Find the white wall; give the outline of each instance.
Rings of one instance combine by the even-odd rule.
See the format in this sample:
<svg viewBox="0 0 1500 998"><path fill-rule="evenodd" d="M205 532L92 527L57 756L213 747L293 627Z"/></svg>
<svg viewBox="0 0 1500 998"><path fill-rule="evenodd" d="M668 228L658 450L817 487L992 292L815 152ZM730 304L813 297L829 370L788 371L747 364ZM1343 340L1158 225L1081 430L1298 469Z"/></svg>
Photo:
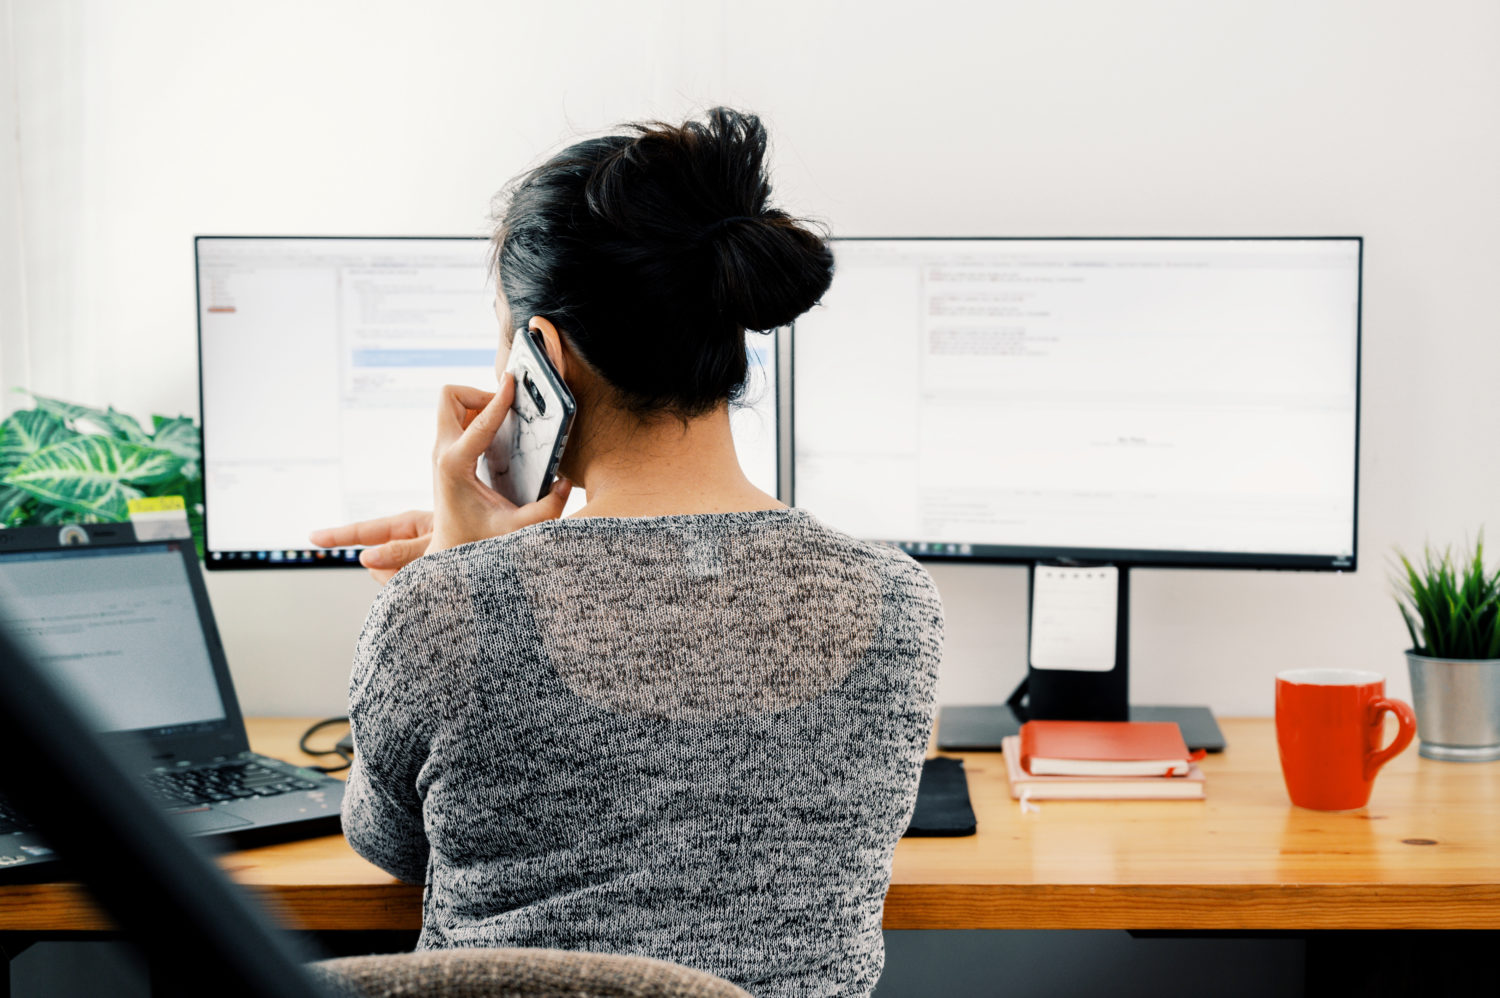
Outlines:
<svg viewBox="0 0 1500 998"><path fill-rule="evenodd" d="M12 386L6 370L25 371L28 352L28 335L25 317L21 251L22 243L20 219L21 195L19 180L19 146L17 140L17 85L11 17L11 0L0 0L0 391ZM24 407L24 399L6 390L0 397L0 418L16 407Z"/></svg>
<svg viewBox="0 0 1500 998"><path fill-rule="evenodd" d="M1274 672L1296 664L1379 668L1404 696L1403 630L1388 594L1385 563L1392 545L1458 539L1500 511L1495 276L1500 267L1500 3L1283 0L988 3L691 2L157 3L10 0L16 94L0 117L0 161L6 156L6 114L19 120L19 172L0 184L1 382L143 412L196 411L191 237L196 233L418 234L482 232L489 196L509 177L582 130L724 102L758 110L773 127L779 190L792 209L825 217L840 234L1217 235L1363 234L1366 238L1360 571L1353 575L1183 571L1138 572L1134 585L1134 694L1139 702L1207 702L1224 714L1269 714ZM248 573L212 576L211 589L247 711L328 714L340 708L350 650L374 585L349 573ZM1016 568L936 566L950 625L941 695L950 702L1000 699L1024 671L1024 573ZM7 281L23 283L24 312Z"/></svg>

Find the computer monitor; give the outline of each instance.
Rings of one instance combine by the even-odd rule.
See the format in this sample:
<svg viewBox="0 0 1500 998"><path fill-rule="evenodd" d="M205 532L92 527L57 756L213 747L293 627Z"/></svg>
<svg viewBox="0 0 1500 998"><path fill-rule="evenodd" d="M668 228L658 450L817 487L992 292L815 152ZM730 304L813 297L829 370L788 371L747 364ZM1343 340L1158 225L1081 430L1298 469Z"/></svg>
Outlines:
<svg viewBox="0 0 1500 998"><path fill-rule="evenodd" d="M486 238L202 237L195 239L206 511L206 565L215 569L357 566L357 550L312 550L307 536L312 529L431 506L431 455L436 399L443 384L495 385L494 362L499 340ZM776 345L774 334L748 333L751 379L731 421L741 462L753 483L771 494L778 494Z"/></svg>
<svg viewBox="0 0 1500 998"><path fill-rule="evenodd" d="M792 498L833 525L926 559L1113 566L1120 571L1117 660L1102 714L1123 712L1129 568L1147 566L1354 570L1356 563L1357 461L1362 240L1342 238L1151 238L835 239L836 276L821 305L797 322L792 333ZM1068 693L1058 710L1078 710L1078 698ZM1033 706L1040 672L1031 670Z"/></svg>

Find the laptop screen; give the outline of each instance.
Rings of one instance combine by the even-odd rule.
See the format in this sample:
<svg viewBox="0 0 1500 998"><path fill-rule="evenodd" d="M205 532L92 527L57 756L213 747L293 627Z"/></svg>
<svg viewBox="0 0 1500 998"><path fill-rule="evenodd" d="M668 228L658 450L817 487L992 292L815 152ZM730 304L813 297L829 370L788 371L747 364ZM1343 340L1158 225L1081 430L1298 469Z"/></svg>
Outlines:
<svg viewBox="0 0 1500 998"><path fill-rule="evenodd" d="M146 731L153 735L175 734L225 720L226 712L183 558L174 542L117 547L83 546L32 552L10 552L0 559L0 606L12 635L30 648L49 677L91 717L101 732Z"/></svg>

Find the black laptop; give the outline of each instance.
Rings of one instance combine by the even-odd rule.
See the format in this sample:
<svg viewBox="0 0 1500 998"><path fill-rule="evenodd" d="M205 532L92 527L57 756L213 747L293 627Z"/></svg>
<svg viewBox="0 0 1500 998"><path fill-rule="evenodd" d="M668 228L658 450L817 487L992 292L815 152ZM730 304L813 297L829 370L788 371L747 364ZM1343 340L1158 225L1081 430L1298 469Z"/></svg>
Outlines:
<svg viewBox="0 0 1500 998"><path fill-rule="evenodd" d="M144 748L145 760L137 766L140 785L183 834L231 836L237 846L338 832L343 783L326 775L251 752L193 544L187 539L139 541L128 524L0 529L0 617L59 689L71 696L104 739L127 741ZM52 851L22 816L0 799L0 878L52 860ZM26 760L9 759L0 766L26 765Z"/></svg>

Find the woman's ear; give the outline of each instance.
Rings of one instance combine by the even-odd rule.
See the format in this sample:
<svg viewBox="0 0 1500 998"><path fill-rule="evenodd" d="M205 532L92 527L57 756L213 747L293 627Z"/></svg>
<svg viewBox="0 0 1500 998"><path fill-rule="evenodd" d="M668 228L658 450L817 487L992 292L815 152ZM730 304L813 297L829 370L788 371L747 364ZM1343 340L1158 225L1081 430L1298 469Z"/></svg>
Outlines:
<svg viewBox="0 0 1500 998"><path fill-rule="evenodd" d="M559 375L566 384L568 377L568 372L566 350L555 325L549 320L541 316L532 316L528 324L528 331L535 331L540 334L543 348Z"/></svg>

